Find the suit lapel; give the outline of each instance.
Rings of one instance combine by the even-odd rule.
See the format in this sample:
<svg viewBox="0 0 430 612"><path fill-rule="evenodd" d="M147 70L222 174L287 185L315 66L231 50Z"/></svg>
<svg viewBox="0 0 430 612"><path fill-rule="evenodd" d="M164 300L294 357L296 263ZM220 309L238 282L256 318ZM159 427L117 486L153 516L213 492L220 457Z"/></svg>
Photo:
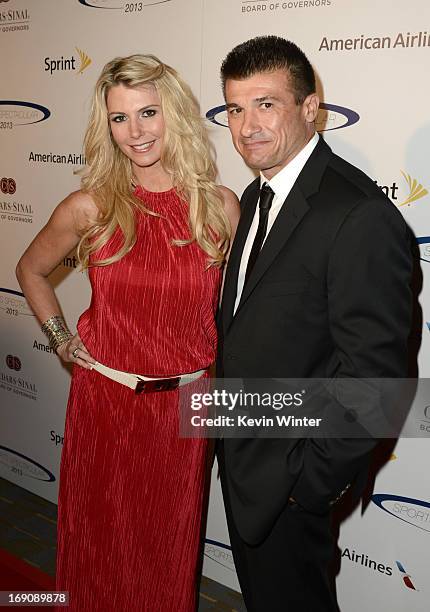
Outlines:
<svg viewBox="0 0 430 612"><path fill-rule="evenodd" d="M310 208L307 199L317 191L332 153L330 148L320 136L320 140L306 163L284 203L266 240L253 270L243 291L237 312L248 299L254 288L293 233ZM222 310L223 327L225 335L233 321L233 313L237 290L237 279L243 250L254 215L259 193L259 177L245 191L243 201L243 210L230 256L226 272Z"/></svg>
<svg viewBox="0 0 430 612"><path fill-rule="evenodd" d="M264 274L285 244L291 236L298 225L309 209L309 205L298 187L294 185L277 216L275 221L267 237L246 285L243 290L238 310L247 299L260 279Z"/></svg>
<svg viewBox="0 0 430 612"><path fill-rule="evenodd" d="M244 195L241 202L242 212L230 254L229 260L226 271L222 304L222 318L224 333L229 327L233 318L234 305L236 300L237 288L237 282L241 259L243 250L255 212L259 194L260 179L258 177L249 187L247 191Z"/></svg>

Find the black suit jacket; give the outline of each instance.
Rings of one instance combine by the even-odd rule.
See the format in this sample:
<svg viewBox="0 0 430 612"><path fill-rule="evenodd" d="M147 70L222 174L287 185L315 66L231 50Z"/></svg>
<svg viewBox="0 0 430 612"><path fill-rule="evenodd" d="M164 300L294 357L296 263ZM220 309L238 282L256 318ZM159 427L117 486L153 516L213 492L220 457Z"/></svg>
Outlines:
<svg viewBox="0 0 430 612"><path fill-rule="evenodd" d="M397 209L368 176L333 153L322 137L304 167L277 217L244 290L237 311L233 314L241 255L257 204L260 180L256 179L246 189L241 199L242 213L227 267L220 318L219 375L227 377L260 378L375 378L407 376L407 340L410 330L412 303L410 284L412 264L409 230ZM291 495L310 512L326 513L331 504L353 480L367 472L369 452L376 442L369 439L224 439L225 479L234 519L241 537L251 545L263 541Z"/></svg>

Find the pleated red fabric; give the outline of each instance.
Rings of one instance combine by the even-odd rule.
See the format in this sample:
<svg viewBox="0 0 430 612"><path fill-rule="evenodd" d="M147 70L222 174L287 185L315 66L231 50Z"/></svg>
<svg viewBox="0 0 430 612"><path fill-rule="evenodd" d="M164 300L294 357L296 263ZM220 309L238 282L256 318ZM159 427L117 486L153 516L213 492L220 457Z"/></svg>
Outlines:
<svg viewBox="0 0 430 612"><path fill-rule="evenodd" d="M61 464L58 527L57 589L69 591L71 611L88 612L104 611L191 612L196 609L196 576L199 553L202 509L205 486L207 441L203 439L179 439L178 390L137 395L131 390L92 371L74 366L66 420L65 438ZM189 237L188 206L173 190L160 193L148 192L139 187L136 193L157 216L138 214L136 244L126 256L110 266L90 268L90 279L93 291L91 305L79 320L78 329L84 344L97 360L113 368L150 376L167 376L194 371L209 366L215 359L216 337L215 317L220 283L220 270L207 267L207 256L196 244L180 247L172 245L172 240ZM122 240L118 231L96 256L103 257L116 251Z"/></svg>

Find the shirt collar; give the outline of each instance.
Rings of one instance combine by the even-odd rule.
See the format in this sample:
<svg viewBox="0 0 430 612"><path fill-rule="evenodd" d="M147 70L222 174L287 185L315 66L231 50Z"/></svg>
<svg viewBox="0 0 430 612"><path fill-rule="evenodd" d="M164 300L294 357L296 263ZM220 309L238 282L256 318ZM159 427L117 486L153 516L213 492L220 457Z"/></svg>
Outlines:
<svg viewBox="0 0 430 612"><path fill-rule="evenodd" d="M261 172L260 175L260 187L266 182L274 192L276 197L285 200L297 178L310 156L319 141L319 136L316 132L305 146L290 162L268 181Z"/></svg>

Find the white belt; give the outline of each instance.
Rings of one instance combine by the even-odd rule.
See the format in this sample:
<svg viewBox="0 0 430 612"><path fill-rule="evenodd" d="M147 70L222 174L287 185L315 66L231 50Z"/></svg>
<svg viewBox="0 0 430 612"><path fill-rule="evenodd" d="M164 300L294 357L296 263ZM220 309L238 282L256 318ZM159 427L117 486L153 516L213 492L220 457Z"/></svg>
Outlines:
<svg viewBox="0 0 430 612"><path fill-rule="evenodd" d="M161 391L172 390L196 380L202 376L208 370L204 369L187 374L181 375L173 377L155 378L134 374L117 370L106 366L96 361L92 368L108 378L135 390L136 394L143 392Z"/></svg>

